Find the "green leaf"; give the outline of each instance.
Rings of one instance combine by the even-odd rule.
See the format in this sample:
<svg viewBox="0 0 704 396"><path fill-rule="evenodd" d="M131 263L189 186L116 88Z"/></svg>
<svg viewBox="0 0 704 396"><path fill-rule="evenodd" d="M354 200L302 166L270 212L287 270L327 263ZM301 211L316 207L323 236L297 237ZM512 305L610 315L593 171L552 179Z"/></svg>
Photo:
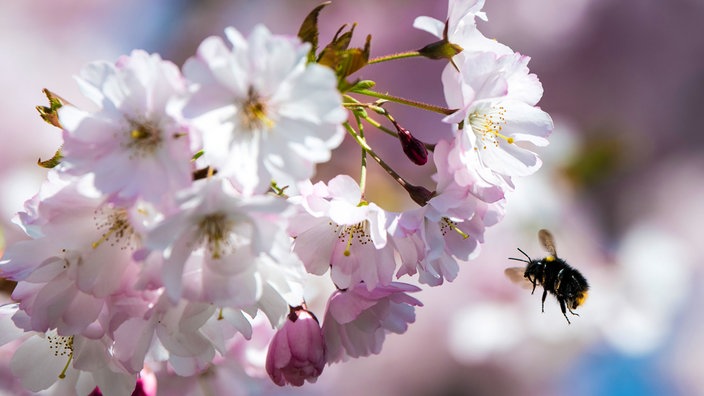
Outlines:
<svg viewBox="0 0 704 396"><path fill-rule="evenodd" d="M45 88L42 90L46 96L49 102L49 107L45 106L36 106L36 108L39 113L41 118L46 122L58 128L62 128L59 121L58 114L57 110L64 105L69 103L64 99Z"/></svg>
<svg viewBox="0 0 704 396"><path fill-rule="evenodd" d="M368 64L370 49L371 35L368 35L365 44L365 48L354 48L345 50L342 55L342 61L340 64L340 77L344 78L359 70Z"/></svg>
<svg viewBox="0 0 704 396"><path fill-rule="evenodd" d="M344 24L336 33L332 41L321 51L318 62L333 69L338 77L338 87L342 93L355 88L364 89L357 87L359 80L351 83L344 80L350 75L359 70L368 64L370 51L371 39L371 35L367 36L364 48L349 48L356 24L353 24L349 31L342 33L346 26ZM369 84L370 82L364 83Z"/></svg>
<svg viewBox="0 0 704 396"><path fill-rule="evenodd" d="M304 20L298 32L298 37L304 42L311 43L311 49L308 56L309 62L314 62L316 58L316 53L318 46L318 39L319 35L318 26L318 18L319 14L323 8L332 3L329 1L319 5L310 12Z"/></svg>
<svg viewBox="0 0 704 396"><path fill-rule="evenodd" d="M350 31L345 33L340 36L340 34L347 25L343 25L336 33L332 40L321 52L318 58L318 63L329 67L337 72L339 63L343 53L347 48L351 39L354 28L354 24Z"/></svg>
<svg viewBox="0 0 704 396"><path fill-rule="evenodd" d="M42 161L40 157L37 162L38 165L44 168L50 169L55 167L60 164L61 160L63 157L61 152L61 148L59 148L56 152L53 157L47 160L43 161Z"/></svg>

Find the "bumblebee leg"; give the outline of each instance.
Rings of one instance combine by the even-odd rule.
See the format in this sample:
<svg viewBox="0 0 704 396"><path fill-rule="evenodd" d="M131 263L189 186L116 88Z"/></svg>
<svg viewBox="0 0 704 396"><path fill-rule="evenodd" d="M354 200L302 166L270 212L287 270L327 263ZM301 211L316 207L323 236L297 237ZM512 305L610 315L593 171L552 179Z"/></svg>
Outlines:
<svg viewBox="0 0 704 396"><path fill-rule="evenodd" d="M572 315L579 316L579 314L572 311L572 308L571 310L568 306L567 309Z"/></svg>
<svg viewBox="0 0 704 396"><path fill-rule="evenodd" d="M547 295L547 291L545 288L542 297L542 311L544 314L544 303L546 299ZM563 311L564 313L564 309L563 307Z"/></svg>
<svg viewBox="0 0 704 396"><path fill-rule="evenodd" d="M569 319L566 314L566 310L568 309L565 304L564 299L560 298L558 298L563 315L566 319L569 325L571 323ZM571 309L570 312L572 313Z"/></svg>
<svg viewBox="0 0 704 396"><path fill-rule="evenodd" d="M532 277L528 274L527 274L523 276L530 281L532 283L533 287L531 292L531 296L534 293L537 283L535 278Z"/></svg>

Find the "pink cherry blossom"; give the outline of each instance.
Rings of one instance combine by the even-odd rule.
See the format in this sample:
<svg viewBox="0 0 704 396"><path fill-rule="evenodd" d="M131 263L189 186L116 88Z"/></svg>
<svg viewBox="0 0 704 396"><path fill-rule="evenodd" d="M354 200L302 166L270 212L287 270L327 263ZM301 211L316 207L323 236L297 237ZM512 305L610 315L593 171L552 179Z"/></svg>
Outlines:
<svg viewBox="0 0 704 396"><path fill-rule="evenodd" d="M435 196L429 202L438 212L453 218L471 218L480 202L493 203L505 199L506 191L500 183L493 184L485 179L475 167L471 167L461 160L466 152L460 145L461 141L456 135L451 141L441 140L436 144L434 159L437 171L434 177L437 183Z"/></svg>
<svg viewBox="0 0 704 396"><path fill-rule="evenodd" d="M442 285L445 280L453 281L459 273L459 263L478 257L486 228L495 225L503 216L503 201L488 204L471 195L466 196L464 200L457 200L458 207L447 207L450 201L440 193L430 200L425 207L412 211L407 211L401 214L390 230L394 235L393 239L396 244L404 243L414 246L417 252L416 259L404 258L396 276L418 274L419 282L432 286ZM467 215L465 201L474 201L472 213ZM461 213L465 213L463 217L456 217L451 214L458 208ZM435 200L445 201L440 206L445 210L438 210ZM410 246L402 251L413 251Z"/></svg>
<svg viewBox="0 0 704 396"><path fill-rule="evenodd" d="M131 251L138 246L139 237L132 226L136 221L129 211L101 202L98 196L87 196L89 183L73 182L63 182L53 179L46 183L38 197L27 202L27 211L18 216L18 222L36 238L16 243L9 248L0 264L0 269L5 277L19 282L13 293L13 298L20 303L20 307L29 317L22 328L43 332L56 327L61 334L79 334L83 332L92 337L100 337L106 329L97 321L100 315L106 314L107 300L111 294L118 292L129 283L128 279L137 273L136 263L131 259Z"/></svg>
<svg viewBox="0 0 704 396"><path fill-rule="evenodd" d="M333 293L329 300L322 328L327 352L327 361L331 363L343 360L380 353L387 333L403 334L407 329L409 324L415 321L415 306L423 306L420 301L406 294L419 291L418 287L402 283L393 282L370 290L363 284L359 284L347 290L339 290Z"/></svg>
<svg viewBox="0 0 704 396"><path fill-rule="evenodd" d="M111 340L107 337L93 339L77 335L60 335L54 330L45 333L32 331L20 332L11 319L22 313L17 303L0 306L0 327L3 335L0 339L0 346L6 347L6 343L13 341L16 349L9 363L10 369L25 388L35 392L46 391L50 394L88 394L97 387L101 387L109 394L129 394L135 387L135 376L127 372L107 351Z"/></svg>
<svg viewBox="0 0 704 396"><path fill-rule="evenodd" d="M303 262L308 272L317 275L322 275L330 269L333 282L340 288L348 288L362 281L371 290L379 284L387 284L391 281L396 265L394 257L394 245L388 242L388 232L386 228L388 220L388 214L376 204L363 201L359 185L348 175L338 175L326 185L320 182L315 185L305 184L301 185L301 195L291 198L291 202L298 203L305 211L292 219L289 231L295 239L293 250Z"/></svg>
<svg viewBox="0 0 704 396"><path fill-rule="evenodd" d="M424 207L400 213L389 226L389 231L393 236L393 241L396 246L405 246L398 249L401 257L401 264L396 277L418 274L418 279L421 283L436 286L455 279L459 271L458 261L464 261L478 257L485 229L497 223L502 218L504 211L504 192L500 187L487 183L472 169L453 159L449 154L454 143L442 140L436 144L434 159L437 171L434 177L437 183L435 194Z"/></svg>

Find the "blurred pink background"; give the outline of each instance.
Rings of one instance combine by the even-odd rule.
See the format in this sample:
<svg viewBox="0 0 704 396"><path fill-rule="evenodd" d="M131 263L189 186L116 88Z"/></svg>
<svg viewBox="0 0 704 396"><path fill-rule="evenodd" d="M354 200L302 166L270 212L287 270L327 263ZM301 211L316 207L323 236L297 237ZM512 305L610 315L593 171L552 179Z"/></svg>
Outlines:
<svg viewBox="0 0 704 396"><path fill-rule="evenodd" d="M264 383L252 389L252 394L335 395L361 394L426 396L485 395L704 395L704 315L699 308L704 302L704 273L701 229L704 214L704 0L487 0L488 22L479 21L480 30L532 58L530 66L542 81L546 93L540 104L556 121L550 146L540 151L545 163L539 174L518 182L517 191L509 197L506 220L488 231L481 257L464 265L456 282L418 293L425 306L417 310L417 321L404 336L389 335L381 355L328 367L318 383L298 389L272 387ZM23 237L8 220L37 189L45 173L35 161L51 157L60 143L60 132L39 119L34 106L47 104L41 90L46 87L77 105L87 105L72 78L88 62L101 59L112 61L136 48L158 53L181 66L207 35L219 35L230 24L246 34L259 22L278 34L295 34L304 16L320 2L304 0L165 0L112 2L104 0L4 1L0 11L0 51L3 55L0 160L0 222L7 244ZM372 34L372 56L419 48L433 40L429 34L411 28L413 20L420 14L445 19L447 2L422 0L336 0L321 13L321 43L325 43L343 23L357 22L355 45L362 45L365 34ZM569 327L551 298L541 314L539 292L535 296L505 280L503 272L520 247L534 257L542 254L536 235L539 228L549 228L557 238L558 253L587 277L591 285L590 298ZM443 105L440 75L444 63L422 59L410 59L363 69L358 77L377 80L376 90ZM437 116L391 104L387 107L401 124L431 143L450 130ZM412 170L392 138L368 131L373 146L413 182L431 187L432 166ZM370 198L390 210L399 210L411 202L372 164ZM357 176L357 149L346 141L337 162L323 168L319 177L325 179L342 172Z"/></svg>

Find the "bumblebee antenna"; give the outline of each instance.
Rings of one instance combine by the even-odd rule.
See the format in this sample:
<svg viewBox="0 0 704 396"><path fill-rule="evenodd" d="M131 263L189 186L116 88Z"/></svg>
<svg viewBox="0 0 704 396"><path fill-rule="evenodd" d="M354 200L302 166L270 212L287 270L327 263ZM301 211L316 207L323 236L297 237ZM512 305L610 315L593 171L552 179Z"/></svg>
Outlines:
<svg viewBox="0 0 704 396"><path fill-rule="evenodd" d="M526 260L518 258L508 258L511 260L519 261L529 263L533 260L524 252L524 251L519 248L516 249L521 252L528 260Z"/></svg>

